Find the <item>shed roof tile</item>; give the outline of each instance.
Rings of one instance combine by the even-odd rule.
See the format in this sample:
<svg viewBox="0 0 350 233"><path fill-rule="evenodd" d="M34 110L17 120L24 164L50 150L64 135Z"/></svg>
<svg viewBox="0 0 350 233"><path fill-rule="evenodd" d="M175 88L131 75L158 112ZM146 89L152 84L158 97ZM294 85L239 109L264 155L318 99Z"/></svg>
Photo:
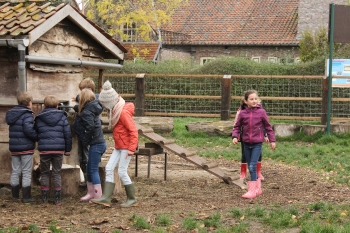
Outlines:
<svg viewBox="0 0 350 233"><path fill-rule="evenodd" d="M40 25L66 5L66 3L63 3L56 6L53 6L50 1L44 0L11 0L11 2L0 0L0 36L10 36L15 37L21 35L26 35L34 29ZM90 20L77 9L73 6L71 7L78 13L103 35L120 49L124 52L127 52L125 48L116 40L112 38L112 37L96 24Z"/></svg>

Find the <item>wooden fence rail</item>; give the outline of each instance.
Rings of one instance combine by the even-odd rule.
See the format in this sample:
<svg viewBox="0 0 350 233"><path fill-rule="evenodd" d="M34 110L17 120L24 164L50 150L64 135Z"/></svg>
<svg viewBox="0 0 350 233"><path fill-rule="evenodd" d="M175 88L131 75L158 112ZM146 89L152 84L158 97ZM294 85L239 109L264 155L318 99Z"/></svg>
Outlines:
<svg viewBox="0 0 350 233"><path fill-rule="evenodd" d="M109 74L85 73L84 78L89 77L95 80L98 76L98 86L101 87L104 80L109 79L117 90L122 83L121 78L135 78L133 88L128 90L127 92L119 93L124 98L132 99L135 104L135 116L180 116L203 117L215 117L225 121L235 117L235 110L238 106L233 109L232 105L232 101L239 102L242 98L243 91L237 90L233 94L233 88L235 85L236 80L240 80L244 79L253 80L291 80L292 84L296 80L306 80L304 81L317 80L318 84L314 87L316 91L308 96L299 96L300 93L292 93L292 96L273 96L259 95L264 103L269 101L273 103L278 102L299 103L298 109L303 109L303 102L310 102L318 104L320 107L316 111L318 116L302 115L295 115L291 114L287 115L281 115L269 114L270 119L300 120L317 121L321 121L322 124L326 124L327 115L328 81L324 76L297 76L293 75L289 76L281 75L211 75L171 74ZM163 82L168 83L163 79L165 78L171 82L177 79L196 79L193 82L201 83L204 79L220 79L221 95L184 94L161 93L148 93L146 79L153 78L152 82L157 82L157 78L162 78ZM146 109L149 99L156 99L163 100L170 99L174 100L178 99L185 100L207 100L220 101L220 109L215 112L208 111L204 113L192 112L171 112L163 109L152 110ZM346 96L332 97L332 102L344 102L344 104L350 104L350 99ZM331 116L331 120L343 120L347 119L346 113L338 117L335 110ZM288 90L288 84L273 84L284 90ZM308 90L303 90L304 87L301 84L298 88L304 92L308 92Z"/></svg>

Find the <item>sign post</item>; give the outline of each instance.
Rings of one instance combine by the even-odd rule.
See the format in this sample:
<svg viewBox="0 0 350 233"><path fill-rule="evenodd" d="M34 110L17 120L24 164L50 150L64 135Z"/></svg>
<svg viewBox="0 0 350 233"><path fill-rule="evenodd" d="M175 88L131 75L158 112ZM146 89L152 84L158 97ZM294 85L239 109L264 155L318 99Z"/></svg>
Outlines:
<svg viewBox="0 0 350 233"><path fill-rule="evenodd" d="M332 78L332 74L333 56L333 43L350 43L350 6L344 5L336 5L334 3L330 4L329 25L329 30L328 34L330 54L329 52L328 78L327 113L327 125L326 129L327 135L330 135L330 119L331 113L332 91L332 86L333 82ZM345 71L349 71L350 69L349 67L342 69Z"/></svg>
<svg viewBox="0 0 350 233"><path fill-rule="evenodd" d="M329 46L330 46L329 62L328 69L329 67L328 74L328 93L327 112L327 116L326 133L329 137L330 133L330 118L331 110L332 90L332 69L333 51L333 47L334 27L334 6L333 2L330 6L330 10L329 33Z"/></svg>

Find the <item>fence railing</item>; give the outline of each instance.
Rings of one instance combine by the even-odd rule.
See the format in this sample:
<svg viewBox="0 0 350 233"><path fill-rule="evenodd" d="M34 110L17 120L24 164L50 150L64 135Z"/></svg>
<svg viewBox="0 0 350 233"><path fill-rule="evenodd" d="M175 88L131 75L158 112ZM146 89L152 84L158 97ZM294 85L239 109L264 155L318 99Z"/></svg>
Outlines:
<svg viewBox="0 0 350 233"><path fill-rule="evenodd" d="M134 102L136 109L136 116L176 116L209 117L221 118L221 120L227 120L234 117L242 99L244 92L251 89L257 90L262 101L263 106L271 119L319 121L326 125L328 86L328 80L321 76L300 76L256 75L206 75L172 74L105 74L85 73L84 78L89 77L95 80L100 88L104 80L109 80L118 93L127 101ZM331 115L331 120L343 120L348 118L350 113L350 93L348 88L332 88Z"/></svg>

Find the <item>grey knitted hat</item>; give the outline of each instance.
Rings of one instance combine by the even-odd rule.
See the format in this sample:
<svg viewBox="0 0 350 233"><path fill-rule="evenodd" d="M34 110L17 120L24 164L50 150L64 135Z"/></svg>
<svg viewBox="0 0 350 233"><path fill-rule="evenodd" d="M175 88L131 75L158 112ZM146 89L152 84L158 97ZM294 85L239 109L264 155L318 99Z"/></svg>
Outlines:
<svg viewBox="0 0 350 233"><path fill-rule="evenodd" d="M119 97L118 93L114 90L110 82L108 80L103 84L101 92L98 99L103 106L107 109L110 110L118 103L119 99L118 97Z"/></svg>

